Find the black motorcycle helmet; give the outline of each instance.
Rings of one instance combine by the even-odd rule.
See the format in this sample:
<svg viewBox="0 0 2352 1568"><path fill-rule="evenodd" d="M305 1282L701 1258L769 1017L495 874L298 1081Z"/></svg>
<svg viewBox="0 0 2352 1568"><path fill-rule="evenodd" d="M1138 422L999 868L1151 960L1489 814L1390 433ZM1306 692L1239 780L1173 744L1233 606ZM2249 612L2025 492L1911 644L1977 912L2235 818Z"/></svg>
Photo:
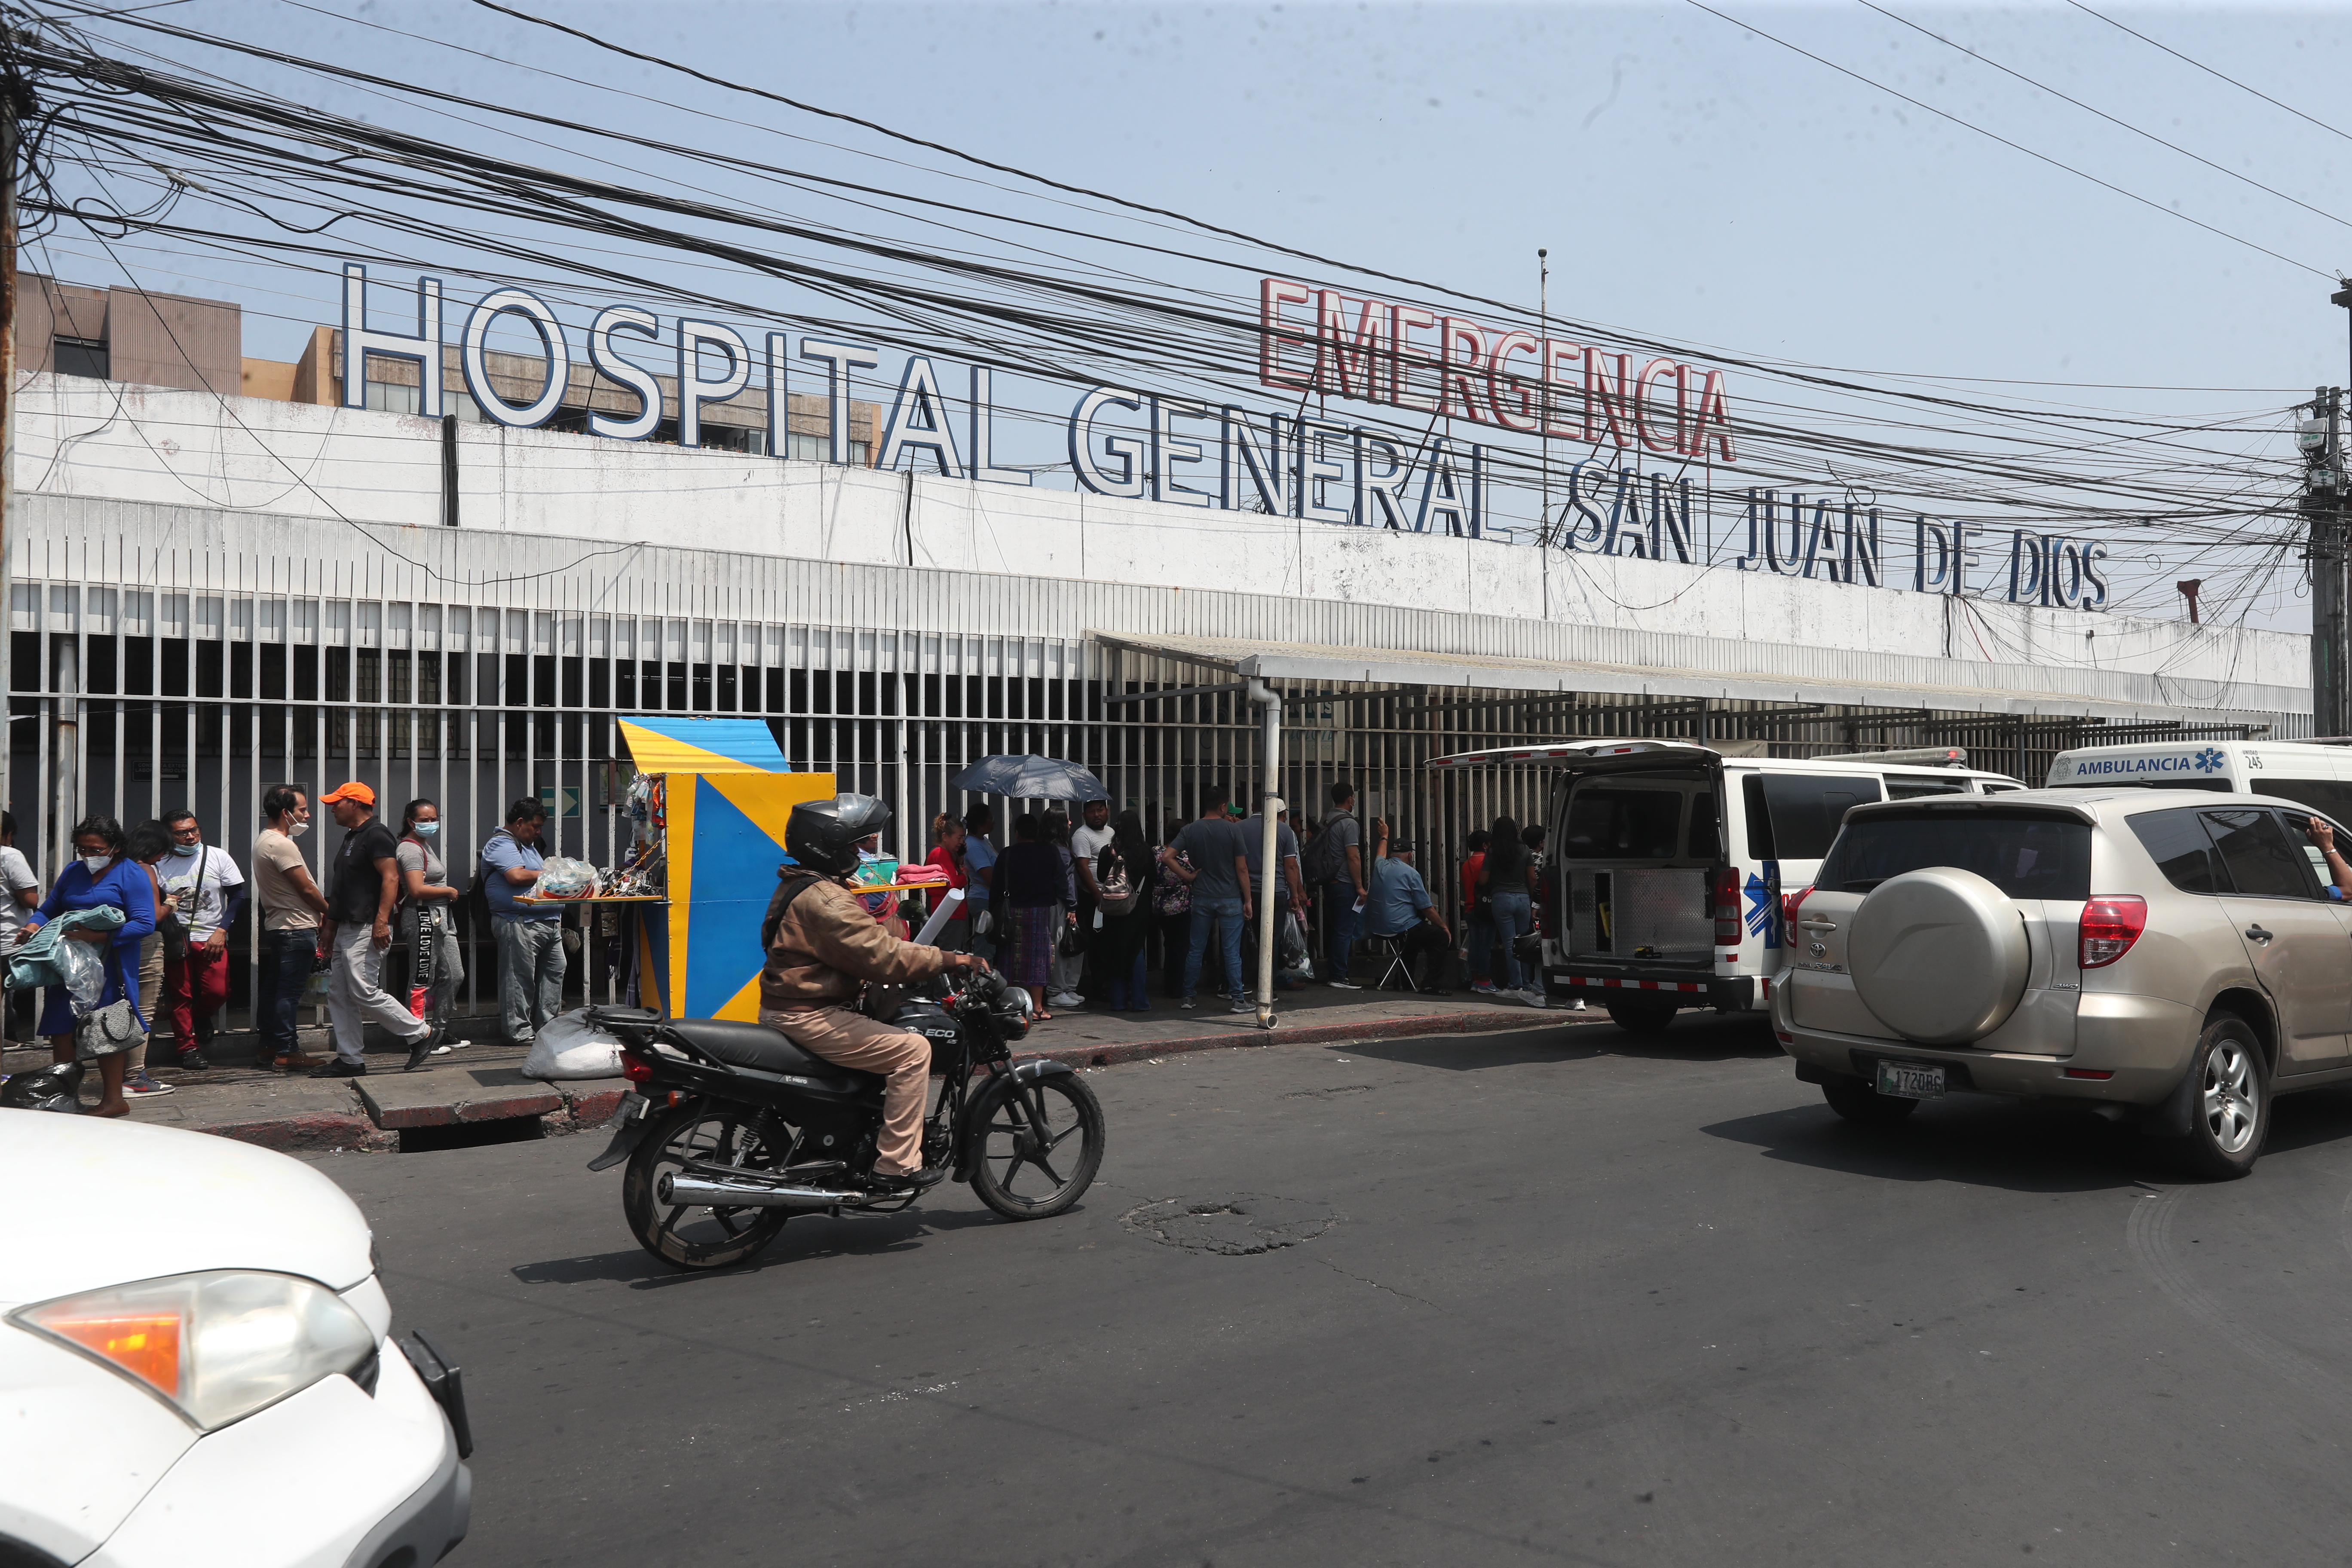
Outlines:
<svg viewBox="0 0 2352 1568"><path fill-rule="evenodd" d="M786 851L802 866L829 876L844 876L857 867L857 845L887 826L892 816L887 804L874 796L844 793L829 800L803 802L793 807L787 821Z"/></svg>

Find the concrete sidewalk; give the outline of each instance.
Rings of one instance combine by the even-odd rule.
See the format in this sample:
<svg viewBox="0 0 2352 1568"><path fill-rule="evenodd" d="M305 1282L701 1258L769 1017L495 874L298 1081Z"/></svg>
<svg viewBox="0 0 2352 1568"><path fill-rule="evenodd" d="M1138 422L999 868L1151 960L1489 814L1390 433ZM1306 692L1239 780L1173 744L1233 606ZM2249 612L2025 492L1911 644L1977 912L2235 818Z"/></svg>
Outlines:
<svg viewBox="0 0 2352 1568"><path fill-rule="evenodd" d="M465 1044L410 1074L399 1070L406 1051L397 1046L371 1047L369 1076L353 1079L316 1079L254 1066L251 1035L223 1034L211 1049L216 1066L203 1073L152 1068L175 1093L131 1101L132 1120L224 1135L289 1152L383 1151L453 1135L425 1131L535 1118L548 1133L593 1128L610 1117L626 1086L620 1078L545 1084L522 1077L523 1050L491 1041ZM1159 1000L1146 1015L1082 1007L1062 1010L1034 1028L1018 1055L1094 1067L1200 1050L1505 1030L1605 1020L1604 1013L1543 1009L1464 994L1435 997L1312 986L1278 995L1275 1029L1260 1031L1254 1013L1232 1014L1223 999L1203 996L1196 1011ZM0 1073L23 1072L47 1063L47 1050L0 1051ZM303 1047L318 1057L331 1054L324 1031L303 1030ZM96 1102L94 1074L82 1089L85 1105ZM496 1027L494 1019L460 1025Z"/></svg>

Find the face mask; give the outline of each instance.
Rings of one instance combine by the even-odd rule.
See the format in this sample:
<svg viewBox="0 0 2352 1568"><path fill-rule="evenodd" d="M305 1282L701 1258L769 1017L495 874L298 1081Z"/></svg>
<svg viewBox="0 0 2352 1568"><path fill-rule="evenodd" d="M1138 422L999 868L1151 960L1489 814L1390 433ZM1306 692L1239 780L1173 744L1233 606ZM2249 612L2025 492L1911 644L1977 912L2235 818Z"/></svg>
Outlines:
<svg viewBox="0 0 2352 1568"><path fill-rule="evenodd" d="M81 862L89 873L93 877L101 875L112 862L114 858L110 855L101 854L81 856Z"/></svg>
<svg viewBox="0 0 2352 1568"><path fill-rule="evenodd" d="M436 836L440 826L436 820L432 822L419 822L413 825L413 831L418 837L429 839Z"/></svg>
<svg viewBox="0 0 2352 1568"><path fill-rule="evenodd" d="M307 833L310 829L310 824L307 821L291 823L287 829L288 836L291 837L298 837Z"/></svg>
<svg viewBox="0 0 2352 1568"><path fill-rule="evenodd" d="M174 855L183 858L194 858L198 854L202 847L201 842L194 845L185 845L174 844L173 851Z"/></svg>

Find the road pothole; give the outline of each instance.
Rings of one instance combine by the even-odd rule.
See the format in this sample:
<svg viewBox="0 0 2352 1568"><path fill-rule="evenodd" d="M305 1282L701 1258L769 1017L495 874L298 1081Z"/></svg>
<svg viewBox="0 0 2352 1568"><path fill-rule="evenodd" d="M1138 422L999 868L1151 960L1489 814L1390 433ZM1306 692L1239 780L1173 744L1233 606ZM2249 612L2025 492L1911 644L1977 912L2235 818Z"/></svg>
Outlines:
<svg viewBox="0 0 2352 1568"><path fill-rule="evenodd" d="M1218 1197L1162 1199L1138 1206L1122 1216L1123 1224L1151 1240L1197 1253L1225 1256L1243 1256L1271 1251L1308 1241L1336 1225L1339 1216L1324 1205L1264 1194L1236 1194Z"/></svg>

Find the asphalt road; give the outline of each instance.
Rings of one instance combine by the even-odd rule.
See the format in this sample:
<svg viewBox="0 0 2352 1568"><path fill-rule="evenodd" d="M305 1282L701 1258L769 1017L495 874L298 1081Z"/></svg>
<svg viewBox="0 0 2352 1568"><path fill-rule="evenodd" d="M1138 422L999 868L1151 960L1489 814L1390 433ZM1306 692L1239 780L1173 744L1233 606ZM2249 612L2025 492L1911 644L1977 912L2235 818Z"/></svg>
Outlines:
<svg viewBox="0 0 2352 1568"><path fill-rule="evenodd" d="M680 1277L639 1252L621 1222L617 1174L582 1170L601 1138L325 1162L372 1216L399 1318L436 1331L463 1363L478 1439L473 1534L452 1564L1203 1565L1601 1563L2311 1563L2351 1561L2352 1093L2284 1100L2258 1172L2230 1185L2186 1183L2135 1136L2068 1113L1956 1097L1887 1131L1841 1123L1752 1027L1691 1016L1647 1049L1609 1026L1176 1057L1090 1074L1108 1114L1109 1157L1086 1205L1056 1221L999 1223L961 1188L893 1220L795 1219L752 1268ZM1170 1220L1171 1213L1222 1204L1254 1212Z"/></svg>

